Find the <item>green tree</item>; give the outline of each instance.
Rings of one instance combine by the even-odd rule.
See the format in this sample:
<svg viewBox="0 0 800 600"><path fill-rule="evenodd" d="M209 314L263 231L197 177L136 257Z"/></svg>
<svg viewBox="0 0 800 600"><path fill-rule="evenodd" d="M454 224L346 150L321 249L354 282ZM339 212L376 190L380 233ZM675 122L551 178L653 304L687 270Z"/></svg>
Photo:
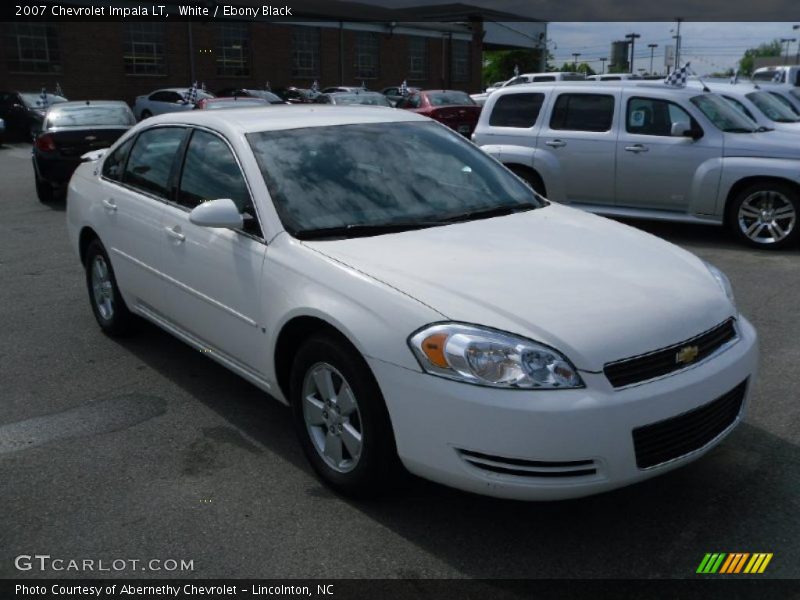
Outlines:
<svg viewBox="0 0 800 600"><path fill-rule="evenodd" d="M748 76L752 75L755 67L755 58L760 57L781 57L782 47L780 40L774 39L773 41L761 44L757 47L747 49L739 62L739 70L741 75Z"/></svg>
<svg viewBox="0 0 800 600"><path fill-rule="evenodd" d="M587 63L583 62L576 66L574 62L564 62L560 70L560 71L565 72L574 72L583 73L588 76L597 74Z"/></svg>
<svg viewBox="0 0 800 600"><path fill-rule="evenodd" d="M485 51L483 59L483 77L484 85L487 86L495 82L510 79L514 74L515 65L519 68L519 73L536 72L540 70L540 51L531 49L516 49L514 50L505 50Z"/></svg>

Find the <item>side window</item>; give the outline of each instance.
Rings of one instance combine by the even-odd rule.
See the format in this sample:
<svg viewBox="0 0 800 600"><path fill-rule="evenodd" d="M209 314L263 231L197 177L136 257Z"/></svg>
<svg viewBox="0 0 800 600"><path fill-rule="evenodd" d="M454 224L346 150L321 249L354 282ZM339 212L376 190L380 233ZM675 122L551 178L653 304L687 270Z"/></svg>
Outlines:
<svg viewBox="0 0 800 600"><path fill-rule="evenodd" d="M752 113L747 109L747 107L738 100L732 97L728 96L723 96L729 103L749 118L754 121L756 121L756 119Z"/></svg>
<svg viewBox="0 0 800 600"><path fill-rule="evenodd" d="M177 92L168 92L167 100L166 101L174 103L178 103L183 101L185 97L181 94Z"/></svg>
<svg viewBox="0 0 800 600"><path fill-rule="evenodd" d="M148 97L149 101L169 102L169 92L159 91L160 92L155 92Z"/></svg>
<svg viewBox="0 0 800 600"><path fill-rule="evenodd" d="M614 97L610 95L598 94L574 94L566 93L558 96L552 113L550 125L551 129L596 132L604 132L610 130L613 121L614 105Z"/></svg>
<svg viewBox="0 0 800 600"><path fill-rule="evenodd" d="M133 137L115 149L110 155L106 157L103 163L102 174L106 178L114 181L121 182L123 178L123 171L125 167L125 163L133 143Z"/></svg>
<svg viewBox="0 0 800 600"><path fill-rule="evenodd" d="M552 82L556 81L556 77L554 76L537 76L532 79L532 82Z"/></svg>
<svg viewBox="0 0 800 600"><path fill-rule="evenodd" d="M178 150L185 134L185 129L178 127L159 127L142 131L137 138L130 153L124 173L123 181L127 184L166 199L170 199L169 181L172 168Z"/></svg>
<svg viewBox="0 0 800 600"><path fill-rule="evenodd" d="M411 95L408 99L408 107L413 108L419 108L421 105L421 98L419 94L413 94L415 95Z"/></svg>
<svg viewBox="0 0 800 600"><path fill-rule="evenodd" d="M178 203L190 209L207 200L231 198L241 213L246 214L244 230L249 233L262 236L244 177L229 147L220 137L204 131L195 130L188 144L181 176L178 198Z"/></svg>
<svg viewBox="0 0 800 600"><path fill-rule="evenodd" d="M525 94L507 94L500 97L494 105L489 122L490 126L506 127L529 128L535 124L542 106L545 96L541 93L535 93Z"/></svg>
<svg viewBox="0 0 800 600"><path fill-rule="evenodd" d="M626 131L633 134L659 136L670 136L672 123L686 123L688 127L695 124L689 114L679 106L666 100L639 97L629 99L626 114Z"/></svg>

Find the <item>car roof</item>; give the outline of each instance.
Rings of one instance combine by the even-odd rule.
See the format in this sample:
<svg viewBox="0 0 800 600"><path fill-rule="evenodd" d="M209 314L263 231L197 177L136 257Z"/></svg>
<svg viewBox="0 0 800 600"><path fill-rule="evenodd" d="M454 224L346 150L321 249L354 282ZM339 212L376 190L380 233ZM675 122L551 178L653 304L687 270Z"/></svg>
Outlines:
<svg viewBox="0 0 800 600"><path fill-rule="evenodd" d="M151 124L176 124L205 126L234 134L242 134L263 131L369 123L380 123L426 121L427 118L410 111L401 111L393 108L357 105L333 106L312 104L305 106L279 105L268 111L255 111L244 108L240 109L234 108L224 111L186 111L174 113L168 113L147 119L144 123Z"/></svg>
<svg viewBox="0 0 800 600"><path fill-rule="evenodd" d="M590 92L605 89L641 89L651 93L670 95L681 95L694 97L703 92L696 87L678 87L666 85L658 81L636 80L629 79L617 81L563 81L540 83L528 83L502 88L492 93L490 97L523 92L539 91L550 88L561 91Z"/></svg>
<svg viewBox="0 0 800 600"><path fill-rule="evenodd" d="M122 107L129 108L127 103L123 101L109 100L82 100L80 101L69 101L56 104L51 108L55 109L59 109L82 106L118 107Z"/></svg>

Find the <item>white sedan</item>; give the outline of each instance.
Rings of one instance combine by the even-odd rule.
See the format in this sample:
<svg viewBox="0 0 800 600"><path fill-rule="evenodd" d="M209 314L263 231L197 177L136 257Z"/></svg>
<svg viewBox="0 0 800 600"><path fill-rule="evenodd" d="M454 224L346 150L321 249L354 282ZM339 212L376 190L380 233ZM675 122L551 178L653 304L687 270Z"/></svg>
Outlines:
<svg viewBox="0 0 800 600"><path fill-rule="evenodd" d="M416 474L464 490L506 498L551 499L584 496L649 478L694 460L721 441L742 420L757 367L756 331L737 310L729 283L721 272L680 248L628 226L544 200L504 167L449 129L414 113L381 108L315 106L265 111L197 111L148 119L123 136L106 154L89 156L70 181L67 209L69 236L85 271L89 300L99 326L109 335L122 334L143 316L291 407L299 439L314 470L333 488L351 495L370 494L393 482L401 466Z"/></svg>
<svg viewBox="0 0 800 600"><path fill-rule="evenodd" d="M194 109L195 105L188 100L190 88L163 88L146 95L137 96L134 103L133 111L137 120L142 120L153 116L171 112L180 112ZM205 99L214 98L214 95L198 89L196 97L198 101Z"/></svg>

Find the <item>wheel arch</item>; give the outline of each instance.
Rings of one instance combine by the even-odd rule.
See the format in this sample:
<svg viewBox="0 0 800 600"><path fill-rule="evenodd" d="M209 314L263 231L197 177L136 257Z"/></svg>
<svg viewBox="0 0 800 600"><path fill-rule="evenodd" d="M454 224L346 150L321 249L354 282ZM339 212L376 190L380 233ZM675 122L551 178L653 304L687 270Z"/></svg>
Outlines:
<svg viewBox="0 0 800 600"><path fill-rule="evenodd" d="M86 262L86 253L91 241L100 239L98 234L89 226L84 226L80 231L78 243L79 255L80 261L83 266Z"/></svg>
<svg viewBox="0 0 800 600"><path fill-rule="evenodd" d="M725 203L723 211L723 222L726 226L730 225L731 212L730 208L733 202L740 193L749 186L759 183L765 183L770 182L783 184L793 189L796 193L800 194L800 183L791 179L778 176L764 175L755 175L741 178L735 182L729 189L725 199Z"/></svg>
<svg viewBox="0 0 800 600"><path fill-rule="evenodd" d="M537 179L541 186L541 194L545 197L547 197L547 187L543 177L535 168L528 165L515 162L505 162L504 165L515 173L524 172Z"/></svg>

